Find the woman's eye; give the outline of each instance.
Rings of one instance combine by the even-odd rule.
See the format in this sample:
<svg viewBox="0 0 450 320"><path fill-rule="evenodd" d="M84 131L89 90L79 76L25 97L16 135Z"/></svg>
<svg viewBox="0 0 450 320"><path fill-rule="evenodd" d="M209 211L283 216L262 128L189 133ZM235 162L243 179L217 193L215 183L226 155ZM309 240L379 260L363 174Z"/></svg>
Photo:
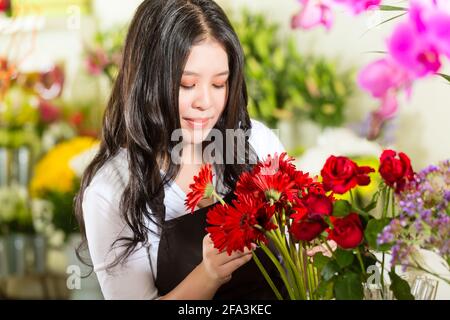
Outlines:
<svg viewBox="0 0 450 320"><path fill-rule="evenodd" d="M182 85L180 86L184 89L190 90L188 89L193 89L195 85L188 86L186 85Z"/></svg>
<svg viewBox="0 0 450 320"><path fill-rule="evenodd" d="M225 88L225 84L221 85L213 85L215 88L220 89Z"/></svg>

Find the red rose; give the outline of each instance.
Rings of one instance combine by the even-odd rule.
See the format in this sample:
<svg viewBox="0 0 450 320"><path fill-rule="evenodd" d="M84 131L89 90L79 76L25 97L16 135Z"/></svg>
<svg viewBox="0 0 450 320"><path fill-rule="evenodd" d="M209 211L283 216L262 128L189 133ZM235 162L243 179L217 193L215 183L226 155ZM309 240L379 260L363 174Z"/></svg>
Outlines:
<svg viewBox="0 0 450 320"><path fill-rule="evenodd" d="M380 163L379 172L382 177L387 185L394 188L397 193L403 190L407 181L413 179L414 174L409 157L405 154L401 152L398 153L398 158L396 158L397 153L392 150L384 150L380 158Z"/></svg>
<svg viewBox="0 0 450 320"><path fill-rule="evenodd" d="M345 217L341 218L330 217L333 225L333 229L330 229L328 238L335 241L341 248L348 249L357 247L361 242L363 238L363 230L361 222L358 215L355 213L351 213Z"/></svg>
<svg viewBox="0 0 450 320"><path fill-rule="evenodd" d="M358 185L364 186L370 184L370 180L368 173L376 171L368 166L359 166L347 157L339 156L340 157L330 156L327 160L321 172L324 187L326 191L332 191L339 194L343 194Z"/></svg>
<svg viewBox="0 0 450 320"><path fill-rule="evenodd" d="M310 194L305 198L305 203L308 209L309 215L311 217L318 215L317 216L331 215L333 211L333 203L331 199L325 195L315 194Z"/></svg>
<svg viewBox="0 0 450 320"><path fill-rule="evenodd" d="M307 220L302 220L294 221L291 226L289 232L299 241L311 241L319 235L326 229L327 225L322 219L313 220L309 219L305 219Z"/></svg>

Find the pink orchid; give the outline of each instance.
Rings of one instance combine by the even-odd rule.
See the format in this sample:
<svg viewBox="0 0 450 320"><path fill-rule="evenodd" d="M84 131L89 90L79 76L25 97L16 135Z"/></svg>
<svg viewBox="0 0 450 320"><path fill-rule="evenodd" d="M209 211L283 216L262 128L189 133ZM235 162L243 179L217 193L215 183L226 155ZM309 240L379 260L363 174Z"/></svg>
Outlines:
<svg viewBox="0 0 450 320"><path fill-rule="evenodd" d="M378 8L381 2L381 0L333 0L335 3L346 7L351 10L352 14L358 14L364 11L370 10L373 9Z"/></svg>
<svg viewBox="0 0 450 320"><path fill-rule="evenodd" d="M411 87L412 80L407 72L393 60L388 57L373 62L361 70L358 77L358 83L361 88L369 92L374 97L380 100L380 107L372 114L377 120L376 122L380 125L386 120L394 116L398 108L397 96L398 92L405 89L409 92Z"/></svg>
<svg viewBox="0 0 450 320"><path fill-rule="evenodd" d="M310 29L318 25L323 25L328 30L332 27L333 18L332 13L330 7L331 3L330 0L298 0L302 5L302 7L298 13L292 17L291 24L292 29Z"/></svg>
<svg viewBox="0 0 450 320"><path fill-rule="evenodd" d="M423 77L429 74L435 74L440 69L441 65L438 49L425 37L421 34L411 22L403 22L396 27L392 35L388 41L388 50L393 59L400 65L409 71L413 75L418 78Z"/></svg>
<svg viewBox="0 0 450 320"><path fill-rule="evenodd" d="M440 52L450 58L450 1L446 0L445 1L439 0L412 0L409 12L410 19L413 24L421 35L425 38Z"/></svg>
<svg viewBox="0 0 450 320"><path fill-rule="evenodd" d="M391 59L387 58L383 58L373 62L362 69L359 74L358 79L358 83L360 87L369 92L376 98L384 98L392 89L397 90L401 88L409 86L410 80L408 74L398 65Z"/></svg>

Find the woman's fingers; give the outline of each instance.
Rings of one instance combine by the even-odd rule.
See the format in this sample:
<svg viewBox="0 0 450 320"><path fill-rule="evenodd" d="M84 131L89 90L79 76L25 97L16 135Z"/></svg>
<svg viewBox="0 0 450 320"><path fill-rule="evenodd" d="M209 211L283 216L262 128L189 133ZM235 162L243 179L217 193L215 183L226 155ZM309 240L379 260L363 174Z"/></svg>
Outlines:
<svg viewBox="0 0 450 320"><path fill-rule="evenodd" d="M309 250L307 250L307 255L309 256L313 256L318 253L321 252L322 252L324 256L331 257L332 255L332 253L326 245L318 245L320 246L316 246ZM332 251L335 251L337 247L337 245L335 241L331 240L326 242L328 243L328 245Z"/></svg>
<svg viewBox="0 0 450 320"><path fill-rule="evenodd" d="M228 262L239 258L243 256L250 255L251 257L251 254L252 250L250 250L247 248L245 248L243 252L239 251L235 251L230 254L232 255L227 255L229 254L225 251L218 253L218 259L219 265L222 265L228 263Z"/></svg>
<svg viewBox="0 0 450 320"><path fill-rule="evenodd" d="M252 259L252 255L250 252L249 254L245 254L228 262L224 264L219 268L221 268L223 273L231 275L234 271L248 262Z"/></svg>

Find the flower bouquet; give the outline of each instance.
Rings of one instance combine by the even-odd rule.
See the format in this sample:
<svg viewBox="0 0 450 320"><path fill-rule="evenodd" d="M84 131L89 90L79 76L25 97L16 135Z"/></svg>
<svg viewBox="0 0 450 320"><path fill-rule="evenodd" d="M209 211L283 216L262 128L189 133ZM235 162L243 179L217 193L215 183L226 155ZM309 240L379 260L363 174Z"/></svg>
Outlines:
<svg viewBox="0 0 450 320"><path fill-rule="evenodd" d="M296 169L292 158L285 153L272 155L257 163L252 170L242 174L236 184L234 192L237 198L226 204L213 187L211 164L204 165L191 186L191 191L187 196L186 205L192 212L201 199L213 197L220 202L209 210L207 216L208 226L206 230L210 235L215 247L221 251L226 250L228 254L237 250L251 249L253 242L265 252L276 267L286 288L277 288L254 252L253 258L278 299L363 299L365 286L375 283L382 290L382 296L386 295L384 281L385 255L391 248L393 244L390 240L383 242L379 240L384 229L397 218L394 194L400 194L415 177L408 156L386 149L380 157L379 173L383 179L369 203L357 205L353 198L353 188L369 184L375 169L367 166L359 166L349 158L340 156L329 156L321 172L321 178L315 177ZM397 274L394 263L389 270L390 285L388 289L396 299L414 299L408 282ZM336 198L345 193L350 193L350 201ZM377 216L375 209L381 207L382 214ZM275 252L269 249L269 242L274 246ZM382 254L381 261L376 253Z"/></svg>

